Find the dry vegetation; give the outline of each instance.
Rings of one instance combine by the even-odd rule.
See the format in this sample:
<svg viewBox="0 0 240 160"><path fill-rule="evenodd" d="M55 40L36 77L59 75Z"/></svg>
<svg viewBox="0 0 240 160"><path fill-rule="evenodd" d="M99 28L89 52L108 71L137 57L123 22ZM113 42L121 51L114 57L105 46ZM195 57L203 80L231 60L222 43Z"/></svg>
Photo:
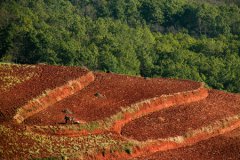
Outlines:
<svg viewBox="0 0 240 160"><path fill-rule="evenodd" d="M39 75L37 71L38 71L39 68L37 66L29 65L21 65L4 63L0 63L0 91L2 92L7 91L12 88L16 85L28 80L35 76L37 76Z"/></svg>

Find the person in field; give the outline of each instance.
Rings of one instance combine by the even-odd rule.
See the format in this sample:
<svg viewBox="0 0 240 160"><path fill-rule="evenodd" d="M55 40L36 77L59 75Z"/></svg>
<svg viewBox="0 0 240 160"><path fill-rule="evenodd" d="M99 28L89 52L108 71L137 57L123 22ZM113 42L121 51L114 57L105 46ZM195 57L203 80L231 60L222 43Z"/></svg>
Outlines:
<svg viewBox="0 0 240 160"><path fill-rule="evenodd" d="M65 118L65 122L66 124L70 122L71 119L72 118L67 115L65 115L64 120Z"/></svg>

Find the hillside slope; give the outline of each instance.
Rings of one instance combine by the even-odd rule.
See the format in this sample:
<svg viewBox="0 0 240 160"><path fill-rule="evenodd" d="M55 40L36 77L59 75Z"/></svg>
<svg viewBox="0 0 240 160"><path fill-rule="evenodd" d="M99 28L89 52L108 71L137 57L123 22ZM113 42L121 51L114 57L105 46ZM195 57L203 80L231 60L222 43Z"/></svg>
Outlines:
<svg viewBox="0 0 240 160"><path fill-rule="evenodd" d="M5 64L0 66L1 80L0 87L1 91L0 108L2 119L0 123L0 159L27 159L51 157L57 159L65 158L74 159L147 159L155 160L160 159L184 158L201 159L217 159L221 156L225 159L239 159L238 150L239 146L240 108L240 95L205 88L203 83L186 80L180 80L156 78L153 79L99 72L91 72L83 68L41 65L21 65ZM65 124L65 116L69 116L69 121ZM19 78L19 74L26 75ZM42 91L49 90L42 95Z"/></svg>

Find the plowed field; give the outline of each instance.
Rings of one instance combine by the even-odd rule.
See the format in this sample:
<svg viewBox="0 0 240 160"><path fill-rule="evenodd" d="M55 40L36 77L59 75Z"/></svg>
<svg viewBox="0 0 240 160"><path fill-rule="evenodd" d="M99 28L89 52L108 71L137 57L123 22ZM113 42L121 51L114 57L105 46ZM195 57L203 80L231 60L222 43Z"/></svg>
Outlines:
<svg viewBox="0 0 240 160"><path fill-rule="evenodd" d="M192 146L185 147L173 150L166 151L162 152L158 152L151 155L139 157L134 159L141 160L193 160L191 159L198 160L239 160L240 158L240 129L237 129L233 131L207 140L202 141Z"/></svg>
<svg viewBox="0 0 240 160"><path fill-rule="evenodd" d="M91 72L85 69L74 67L39 65L24 65L0 64L0 159L8 160L17 159L28 159L43 158L54 159L115 160L131 159L150 160L172 160L176 159L213 160L240 160L240 95L205 88L202 83L186 80L135 77L110 73ZM65 123L64 119L66 115L70 116L69 123ZM78 122L72 119L77 118Z"/></svg>
<svg viewBox="0 0 240 160"><path fill-rule="evenodd" d="M58 123L64 122L64 115L61 111L67 108L72 111L74 117L86 121L92 121L106 118L116 113L121 110L121 107L125 107L135 103L139 101L158 96L165 94L171 94L196 89L200 87L200 83L184 80L162 79L145 79L141 77L135 77L119 75L108 73L95 73L95 81L85 88L73 96L69 97L62 101L31 117L25 121L26 124L51 125Z"/></svg>
<svg viewBox="0 0 240 160"><path fill-rule="evenodd" d="M176 106L162 110L140 118L133 121L124 126L121 133L125 136L133 138L138 140L143 141L150 139L164 138L176 136L180 136L190 130L194 130L208 125L213 122L224 118L232 116L236 114L240 113L240 95L231 94L220 91L214 90L209 90L209 96L204 100L184 105Z"/></svg>
<svg viewBox="0 0 240 160"><path fill-rule="evenodd" d="M0 71L1 79L5 79L10 76L11 81L3 83L3 81L0 82L0 85L5 87L7 83L12 85L4 92L0 92L0 104L1 108L0 115L0 122L11 119L13 115L16 111L16 109L20 107L32 99L43 93L45 90L49 90L62 85L68 81L74 79L83 75L89 72L78 67L73 67L53 66L43 65L31 66L26 66L26 67L14 65L9 69L9 65L5 65L1 64ZM35 75L30 77L29 75Z"/></svg>

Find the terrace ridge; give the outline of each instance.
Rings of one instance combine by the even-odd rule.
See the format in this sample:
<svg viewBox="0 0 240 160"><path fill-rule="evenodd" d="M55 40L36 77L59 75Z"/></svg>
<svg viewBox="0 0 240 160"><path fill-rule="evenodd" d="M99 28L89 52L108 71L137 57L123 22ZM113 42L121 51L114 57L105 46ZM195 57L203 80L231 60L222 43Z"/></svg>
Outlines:
<svg viewBox="0 0 240 160"><path fill-rule="evenodd" d="M35 114L60 101L67 97L72 95L89 85L90 83L94 81L95 78L93 73L92 72L88 72L88 73L76 79L68 81L68 82L61 86L55 88L51 90L47 90L42 94L35 98L31 100L23 106L19 108L18 109L14 117L13 116L13 121L17 123L22 123L25 119L30 117Z"/></svg>

